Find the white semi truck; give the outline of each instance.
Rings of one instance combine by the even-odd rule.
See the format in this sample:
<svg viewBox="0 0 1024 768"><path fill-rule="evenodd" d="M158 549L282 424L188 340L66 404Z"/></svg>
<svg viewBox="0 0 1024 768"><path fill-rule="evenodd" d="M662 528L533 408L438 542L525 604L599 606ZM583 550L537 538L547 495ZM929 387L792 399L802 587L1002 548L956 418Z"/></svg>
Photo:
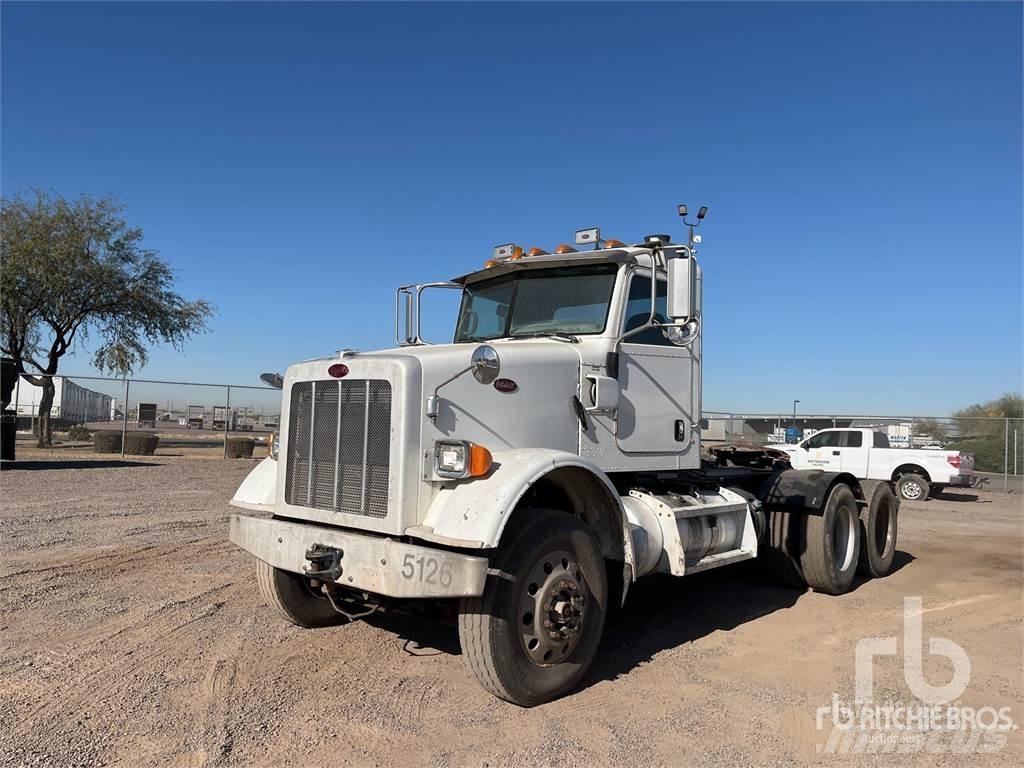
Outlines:
<svg viewBox="0 0 1024 768"><path fill-rule="evenodd" d="M891 568L896 544L898 504L889 484L859 481L846 471L795 471L782 462L710 462L701 458L702 271L696 260L694 231L707 209L690 223L688 245L654 234L633 245L601 238L598 229L577 231L576 244L547 251L500 245L483 267L449 282L400 287L396 310L396 348L372 353L348 350L260 377L283 388L280 449L253 470L230 503L249 512L231 515L230 539L257 557L257 581L264 598L282 617L302 627L319 627L432 599L455 609L464 659L485 690L525 707L563 695L579 683L595 655L610 607L624 600L633 581L655 571L682 576L759 557L790 583L837 595L847 592L856 573L883 577ZM452 343L430 345L420 337L420 296L432 289L458 289L463 297Z"/></svg>

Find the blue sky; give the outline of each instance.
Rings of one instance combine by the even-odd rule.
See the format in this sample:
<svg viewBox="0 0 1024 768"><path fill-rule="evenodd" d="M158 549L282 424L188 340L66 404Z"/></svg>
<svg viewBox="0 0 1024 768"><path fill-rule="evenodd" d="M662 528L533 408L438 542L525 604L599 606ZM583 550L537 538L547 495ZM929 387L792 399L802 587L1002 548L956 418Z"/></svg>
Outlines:
<svg viewBox="0 0 1024 768"><path fill-rule="evenodd" d="M804 412L942 413L1022 387L1022 4L380 4L5 4L2 8L2 186L5 196L38 184L68 196L117 194L130 220L176 269L182 294L210 299L219 309L209 333L190 341L183 354L159 348L139 376L251 384L258 373L343 347L376 348L391 344L394 288L400 283L448 278L475 268L503 241L551 248L585 225L626 241L661 230L681 235L675 204L710 205L702 252L705 275L705 405L717 409L789 411L795 397ZM63 365L67 373L91 370L82 351Z"/></svg>

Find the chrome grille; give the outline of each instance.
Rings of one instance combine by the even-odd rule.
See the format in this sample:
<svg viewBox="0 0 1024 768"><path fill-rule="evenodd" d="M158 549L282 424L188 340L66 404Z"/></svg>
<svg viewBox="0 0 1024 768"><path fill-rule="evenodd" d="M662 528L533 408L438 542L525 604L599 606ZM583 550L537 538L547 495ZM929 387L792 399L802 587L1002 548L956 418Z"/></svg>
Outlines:
<svg viewBox="0 0 1024 768"><path fill-rule="evenodd" d="M383 380L335 380L297 382L291 389L285 494L285 501L292 505L380 518L387 517L390 468L391 384Z"/></svg>

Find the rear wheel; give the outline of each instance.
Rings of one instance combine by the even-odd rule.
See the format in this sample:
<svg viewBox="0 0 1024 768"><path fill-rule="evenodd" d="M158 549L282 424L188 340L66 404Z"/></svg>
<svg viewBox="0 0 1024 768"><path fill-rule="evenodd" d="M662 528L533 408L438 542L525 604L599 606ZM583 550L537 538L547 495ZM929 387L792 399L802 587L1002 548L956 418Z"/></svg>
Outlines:
<svg viewBox="0 0 1024 768"><path fill-rule="evenodd" d="M858 564L860 547L860 529L856 498L848 486L840 484L833 487L821 515L807 515L805 530L805 546L801 556L801 564L804 578L809 586L816 591L837 595L846 592L852 583Z"/></svg>
<svg viewBox="0 0 1024 768"><path fill-rule="evenodd" d="M899 501L889 484L883 481L872 487L866 483L862 484L868 504L860 513L861 538L861 547L857 572L864 576L883 577L891 571L895 553L898 528L897 524Z"/></svg>
<svg viewBox="0 0 1024 768"><path fill-rule="evenodd" d="M347 620L334 609L329 600L320 592L314 589L307 578L294 573L273 567L261 560L257 560L257 580L262 597L281 617L298 626L306 628L316 628L336 625Z"/></svg>
<svg viewBox="0 0 1024 768"><path fill-rule="evenodd" d="M928 498L930 490L929 483L922 476L915 474L907 474L900 477L897 483L897 491L901 498L910 501L922 501Z"/></svg>
<svg viewBox="0 0 1024 768"><path fill-rule="evenodd" d="M595 655L603 629L607 602L607 579L604 562L594 533L576 518L562 512L539 509L524 509L491 564L497 574L488 577L483 596L461 600L459 618L459 632L463 653L470 668L482 686L497 697L521 706L535 706L565 694L579 683Z"/></svg>

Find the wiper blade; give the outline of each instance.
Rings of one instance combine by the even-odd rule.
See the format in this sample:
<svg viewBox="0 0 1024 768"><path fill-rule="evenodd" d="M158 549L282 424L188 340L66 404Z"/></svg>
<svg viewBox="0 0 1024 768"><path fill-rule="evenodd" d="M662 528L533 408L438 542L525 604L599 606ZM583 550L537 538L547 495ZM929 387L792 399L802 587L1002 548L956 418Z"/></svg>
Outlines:
<svg viewBox="0 0 1024 768"><path fill-rule="evenodd" d="M571 343L579 343L580 341L579 337L563 332L536 332L538 333L518 334L514 335L510 338L554 338L570 342Z"/></svg>

